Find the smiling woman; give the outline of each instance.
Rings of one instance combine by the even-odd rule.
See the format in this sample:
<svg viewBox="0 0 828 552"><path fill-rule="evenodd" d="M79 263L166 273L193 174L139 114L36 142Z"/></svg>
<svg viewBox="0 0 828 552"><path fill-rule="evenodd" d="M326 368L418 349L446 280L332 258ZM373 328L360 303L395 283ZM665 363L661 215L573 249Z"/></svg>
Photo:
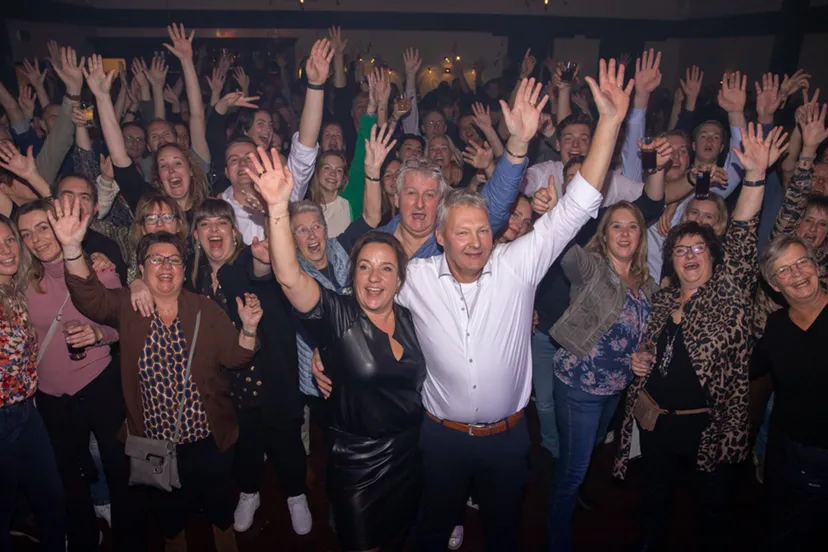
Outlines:
<svg viewBox="0 0 828 552"><path fill-rule="evenodd" d="M329 237L333 238L339 235L347 228L351 221L350 205L348 201L340 195L342 191L348 184L348 170L347 161L341 152L335 151L329 151L321 155L318 161L314 175L310 185L310 199L321 206L325 217Z"/></svg>
<svg viewBox="0 0 828 552"><path fill-rule="evenodd" d="M193 161L191 154L183 150L176 144L167 144L158 149L154 154L153 171L152 181L158 190L176 201L181 209L185 212L188 222L192 221L194 211L209 195L209 186L207 177L197 162Z"/></svg>

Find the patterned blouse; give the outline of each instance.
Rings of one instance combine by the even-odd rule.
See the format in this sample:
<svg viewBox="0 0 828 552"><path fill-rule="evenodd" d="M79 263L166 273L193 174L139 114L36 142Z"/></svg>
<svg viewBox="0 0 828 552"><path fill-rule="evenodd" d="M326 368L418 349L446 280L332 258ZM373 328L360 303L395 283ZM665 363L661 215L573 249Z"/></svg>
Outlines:
<svg viewBox="0 0 828 552"><path fill-rule="evenodd" d="M24 304L17 303L12 306L10 316L0 306L0 407L22 402L33 395L37 388L36 358L38 348L35 330L29 320L28 312Z"/></svg>
<svg viewBox="0 0 828 552"><path fill-rule="evenodd" d="M146 437L157 439L173 440L180 402L180 398L189 350L181 326L180 318L176 318L170 326L166 326L156 312L153 318L139 361L139 381L144 419L144 431ZM184 388L185 404L178 444L198 441L207 437L212 433L200 393L191 375Z"/></svg>
<svg viewBox="0 0 828 552"><path fill-rule="evenodd" d="M650 303L640 288L637 295L628 288L623 309L617 320L601 338L586 357L580 358L563 348L559 349L553 360L553 367L556 377L566 385L592 395L607 396L617 395L629 386L633 378L630 365L632 353L638 350L639 345L647 330L647 322L650 312Z"/></svg>

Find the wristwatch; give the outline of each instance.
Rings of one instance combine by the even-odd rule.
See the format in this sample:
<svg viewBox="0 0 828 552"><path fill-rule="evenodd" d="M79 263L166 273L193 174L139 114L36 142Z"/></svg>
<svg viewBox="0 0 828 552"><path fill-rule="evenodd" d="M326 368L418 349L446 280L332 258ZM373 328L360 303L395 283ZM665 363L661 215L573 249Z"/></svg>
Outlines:
<svg viewBox="0 0 828 552"><path fill-rule="evenodd" d="M67 90L64 95L65 95L65 97L72 101L80 102L81 98L80 94L70 94Z"/></svg>
<svg viewBox="0 0 828 552"><path fill-rule="evenodd" d="M758 187L765 186L766 182L765 178L760 180L753 181L747 180L743 180L742 184L747 187Z"/></svg>

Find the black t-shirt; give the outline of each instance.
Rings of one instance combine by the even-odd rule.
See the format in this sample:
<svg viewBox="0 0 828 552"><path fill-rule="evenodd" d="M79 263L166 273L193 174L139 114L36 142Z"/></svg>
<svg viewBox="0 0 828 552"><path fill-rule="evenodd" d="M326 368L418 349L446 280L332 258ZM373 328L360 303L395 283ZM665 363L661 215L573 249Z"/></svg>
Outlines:
<svg viewBox="0 0 828 552"><path fill-rule="evenodd" d="M755 379L770 373L773 383L775 396L772 419L788 437L802 444L828 449L828 409L825 405L828 388L828 362L825 351L825 345L828 340L828 309L824 308L820 314L807 330L800 329L790 318L787 309L777 311L769 317L763 337L754 350L751 366L751 378Z"/></svg>

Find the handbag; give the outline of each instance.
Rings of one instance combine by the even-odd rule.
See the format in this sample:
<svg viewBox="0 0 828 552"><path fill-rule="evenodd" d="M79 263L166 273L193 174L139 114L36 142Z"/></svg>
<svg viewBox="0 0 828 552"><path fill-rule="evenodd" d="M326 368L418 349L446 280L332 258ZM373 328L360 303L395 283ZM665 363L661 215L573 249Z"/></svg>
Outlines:
<svg viewBox="0 0 828 552"><path fill-rule="evenodd" d="M659 418L663 414L688 415L706 413L710 412L710 408L701 408L669 411L661 408L658 404L646 390L642 388L640 391L633 407L633 416L638 422L641 428L647 431L653 431Z"/></svg>
<svg viewBox="0 0 828 552"><path fill-rule="evenodd" d="M58 312L40 346L36 358L38 366L50 342L53 337L58 325L62 318L62 313L66 304L70 297L69 293L67 292L66 296Z"/></svg>
<svg viewBox="0 0 828 552"><path fill-rule="evenodd" d="M176 451L176 444L180 435L185 399L184 390L189 379L200 326L201 311L198 311L196 319L193 342L189 352L184 379L184 383L180 396L180 403L173 440L147 438L129 434L127 423L127 437L125 445L125 452L130 461L129 486L143 485L157 488L169 492L174 488L181 488Z"/></svg>

